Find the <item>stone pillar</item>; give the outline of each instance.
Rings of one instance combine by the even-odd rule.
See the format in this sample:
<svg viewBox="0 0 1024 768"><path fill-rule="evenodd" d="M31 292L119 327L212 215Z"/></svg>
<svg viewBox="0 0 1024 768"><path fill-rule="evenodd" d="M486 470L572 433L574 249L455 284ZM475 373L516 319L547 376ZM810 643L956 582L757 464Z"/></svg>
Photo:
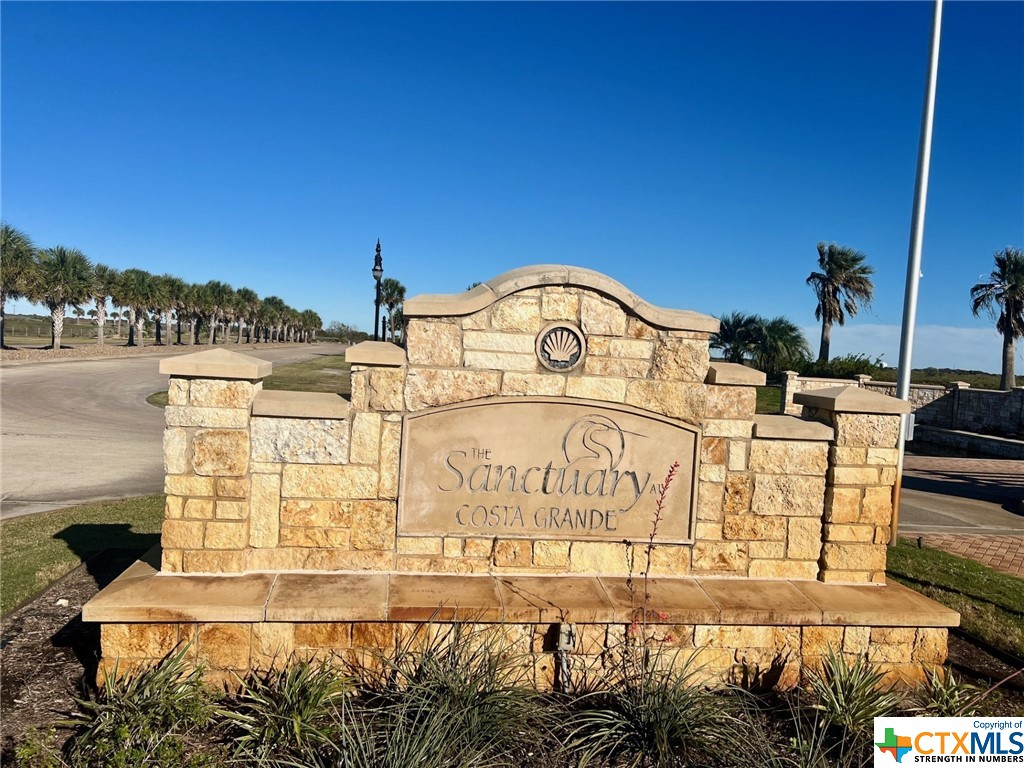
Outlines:
<svg viewBox="0 0 1024 768"><path fill-rule="evenodd" d="M692 554L692 572L696 575L748 576L752 559L764 556L773 545L782 549L785 534L777 535L780 521L767 519L751 512L754 478L750 465L753 422L756 406L756 387L765 384L765 373L738 364L711 362L706 376L707 402L704 421L695 541Z"/></svg>
<svg viewBox="0 0 1024 768"><path fill-rule="evenodd" d="M970 383L959 381L953 381L948 386L952 396L952 404L950 410L948 428L955 430L961 429L960 420L960 405L961 397L960 392L971 387Z"/></svg>
<svg viewBox="0 0 1024 768"><path fill-rule="evenodd" d="M800 407L794 405L793 400L796 390L796 382L800 375L795 371L788 370L783 372L784 376L780 400L780 414L784 414L799 415Z"/></svg>
<svg viewBox="0 0 1024 768"><path fill-rule="evenodd" d="M804 414L835 427L835 436L830 449L824 507L821 567L818 577L823 582L867 583L885 583L886 549L891 533L892 491L896 478L898 454L897 444L901 414L911 412L907 402L855 387L836 387L796 395L795 402L804 406Z"/></svg>
<svg viewBox="0 0 1024 768"><path fill-rule="evenodd" d="M272 367L269 362L225 350L210 350L162 360L159 371L170 375L164 444L166 511L161 535L163 572L236 572L243 569L243 553L249 538L250 409Z"/></svg>

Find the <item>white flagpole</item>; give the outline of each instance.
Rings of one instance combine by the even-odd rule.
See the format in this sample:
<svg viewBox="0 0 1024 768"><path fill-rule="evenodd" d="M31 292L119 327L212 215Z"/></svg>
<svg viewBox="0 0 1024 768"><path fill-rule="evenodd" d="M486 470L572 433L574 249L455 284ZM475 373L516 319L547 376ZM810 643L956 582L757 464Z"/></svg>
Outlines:
<svg viewBox="0 0 1024 768"><path fill-rule="evenodd" d="M919 279L921 275L921 256L926 206L939 52L943 0L934 0L931 41L926 91L923 108L909 251L896 396L900 399L909 400L912 350L916 318ZM897 540L905 444L908 416L904 414L901 418L898 442L897 478L893 489L893 510L890 546L894 546Z"/></svg>

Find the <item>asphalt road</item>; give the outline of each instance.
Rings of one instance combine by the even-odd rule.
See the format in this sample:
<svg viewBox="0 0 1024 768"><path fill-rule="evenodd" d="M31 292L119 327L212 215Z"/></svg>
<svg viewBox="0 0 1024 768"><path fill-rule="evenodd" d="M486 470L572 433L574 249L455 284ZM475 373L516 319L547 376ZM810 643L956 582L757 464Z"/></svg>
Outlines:
<svg viewBox="0 0 1024 768"><path fill-rule="evenodd" d="M162 409L146 404L145 397L167 387L167 376L158 372L160 356L52 362L0 367L0 517L7 518L92 501L159 493L163 490L162 432L164 425ZM341 354L343 345L319 344L260 350L255 356L281 365L328 354Z"/></svg>
<svg viewBox="0 0 1024 768"><path fill-rule="evenodd" d="M1019 510L1019 506L988 499L969 498L948 493L924 491L906 487L913 482L914 477L905 477L900 510L899 530L901 534L948 534L1024 536L1024 515Z"/></svg>

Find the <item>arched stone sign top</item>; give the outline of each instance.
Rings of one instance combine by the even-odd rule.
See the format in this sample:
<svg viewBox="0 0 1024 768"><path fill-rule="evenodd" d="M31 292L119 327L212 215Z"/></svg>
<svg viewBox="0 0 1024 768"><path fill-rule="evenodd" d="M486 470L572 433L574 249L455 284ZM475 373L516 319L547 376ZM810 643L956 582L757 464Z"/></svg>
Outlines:
<svg viewBox="0 0 1024 768"><path fill-rule="evenodd" d="M618 282L600 272L583 268L563 265L534 265L508 271L461 294L425 294L408 299L404 304L403 311L405 317L455 317L468 315L483 310L503 298L517 292L550 285L564 285L591 289L617 301L647 323L664 329L713 333L719 331L719 322L716 318L693 311L658 307L647 302Z"/></svg>

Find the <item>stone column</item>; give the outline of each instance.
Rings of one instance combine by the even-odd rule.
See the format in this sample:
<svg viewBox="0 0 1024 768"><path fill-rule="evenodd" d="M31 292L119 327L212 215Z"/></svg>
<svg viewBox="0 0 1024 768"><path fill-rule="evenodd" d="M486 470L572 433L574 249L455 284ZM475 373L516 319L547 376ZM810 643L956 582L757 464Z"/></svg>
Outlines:
<svg viewBox="0 0 1024 768"><path fill-rule="evenodd" d="M898 453L897 444L901 414L911 412L907 402L856 387L835 387L796 395L795 402L804 406L804 415L834 426L835 436L830 449L824 508L823 544L818 579L824 582L885 583L886 549L891 534L892 490L895 482Z"/></svg>
<svg viewBox="0 0 1024 768"><path fill-rule="evenodd" d="M960 418L960 411L961 391L971 387L970 383L959 381L954 381L947 386L951 392L952 398L952 403L949 414L949 422L946 426L950 429L957 430L961 429Z"/></svg>
<svg viewBox="0 0 1024 768"><path fill-rule="evenodd" d="M703 427L697 513L691 568L695 575L747 576L752 559L764 556L773 538L779 548L784 546L777 538L779 521L769 521L751 512L754 489L754 474L749 466L756 400L756 387L764 385L766 374L739 364L711 362L706 376L707 402Z"/></svg>
<svg viewBox="0 0 1024 768"><path fill-rule="evenodd" d="M210 350L162 360L159 371L170 375L164 444L166 511L161 535L163 572L236 572L243 569L243 555L249 539L249 500L250 410L256 395L262 388L262 379L271 373L272 363L225 350Z"/></svg>
<svg viewBox="0 0 1024 768"><path fill-rule="evenodd" d="M794 405L793 400L796 390L796 382L800 375L795 371L788 370L783 372L785 378L783 378L780 401L780 414L784 414L799 415L800 407Z"/></svg>

